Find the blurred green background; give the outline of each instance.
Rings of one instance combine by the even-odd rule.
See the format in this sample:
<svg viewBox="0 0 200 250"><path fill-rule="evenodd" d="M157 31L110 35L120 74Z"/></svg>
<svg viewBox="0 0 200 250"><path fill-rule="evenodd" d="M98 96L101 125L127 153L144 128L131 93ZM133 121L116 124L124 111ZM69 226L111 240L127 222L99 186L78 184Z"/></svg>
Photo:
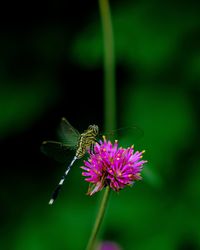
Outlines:
<svg viewBox="0 0 200 250"><path fill-rule="evenodd" d="M53 207L48 206L49 197L64 170L62 166L40 153L40 143L46 139L56 139L56 129L62 116L66 117L75 127L81 131L87 128L88 124L98 124L104 131L103 108L103 50L101 26L98 5L96 1L56 2L46 4L34 1L26 4L18 2L14 5L2 5L0 51L0 115L1 159L1 221L0 250L45 250L84 249L92 228L101 194L97 194L92 197L86 196L87 184L81 174L81 161L77 163L66 182L58 200ZM125 250L172 250L193 250L200 249L200 183L199 131L200 57L200 31L199 4L195 1L169 1L165 3L161 1L118 1L111 1L115 41L117 86L117 127L123 127L135 124L143 130L145 134L136 143L131 134L121 139L131 144L135 144L136 149L146 149L145 159L149 161L143 172L143 181L139 182L131 189L127 188L118 194L112 194L101 234L102 239L115 241Z"/></svg>

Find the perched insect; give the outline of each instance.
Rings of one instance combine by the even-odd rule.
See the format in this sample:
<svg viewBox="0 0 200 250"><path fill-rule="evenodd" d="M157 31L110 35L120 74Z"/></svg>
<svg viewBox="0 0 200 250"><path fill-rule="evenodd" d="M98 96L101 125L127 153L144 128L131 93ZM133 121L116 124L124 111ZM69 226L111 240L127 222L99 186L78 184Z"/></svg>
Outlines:
<svg viewBox="0 0 200 250"><path fill-rule="evenodd" d="M67 167L64 174L61 179L58 185L53 193L51 198L49 202L50 205L54 203L64 182L66 177L75 161L81 158L85 155L88 150L93 151L94 144L97 142L97 136L99 132L99 129L97 125L89 125L89 127L81 134L64 118L61 119L60 130L61 135L63 138L63 143L54 141L44 141L42 144L41 148L42 152L43 152L48 155L50 154L54 154L54 152L59 151L67 154L67 150L71 149L75 150L75 155L71 162Z"/></svg>

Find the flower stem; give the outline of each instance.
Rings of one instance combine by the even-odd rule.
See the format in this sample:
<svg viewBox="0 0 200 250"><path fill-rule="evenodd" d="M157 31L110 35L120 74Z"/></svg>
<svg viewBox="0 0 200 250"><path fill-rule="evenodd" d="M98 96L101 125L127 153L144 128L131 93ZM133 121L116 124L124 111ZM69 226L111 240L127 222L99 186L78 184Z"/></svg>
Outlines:
<svg viewBox="0 0 200 250"><path fill-rule="evenodd" d="M114 129L116 129L116 97L115 68L114 47L113 31L112 26L111 16L109 4L109 0L99 0L100 15L101 17L103 34L104 48L104 112L105 130L110 131Z"/></svg>
<svg viewBox="0 0 200 250"><path fill-rule="evenodd" d="M94 226L88 243L86 250L93 250L96 241L96 237L97 235L101 224L105 213L105 209L108 201L110 191L110 187L108 185L105 189L101 202L99 209Z"/></svg>
<svg viewBox="0 0 200 250"><path fill-rule="evenodd" d="M111 17L109 4L109 0L99 0L100 15L101 17L103 34L104 46L104 112L105 130L110 131L116 128L116 97L115 70L114 47L113 35ZM87 246L86 250L94 250L97 235L104 216L106 207L108 200L110 191L110 187L108 185L105 189L101 202L94 226Z"/></svg>

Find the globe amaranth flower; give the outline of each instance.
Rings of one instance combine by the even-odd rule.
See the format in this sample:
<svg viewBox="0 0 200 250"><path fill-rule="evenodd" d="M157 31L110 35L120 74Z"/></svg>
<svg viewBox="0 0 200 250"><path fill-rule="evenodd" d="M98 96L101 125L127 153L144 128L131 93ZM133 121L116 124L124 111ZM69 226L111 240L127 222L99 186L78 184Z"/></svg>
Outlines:
<svg viewBox="0 0 200 250"><path fill-rule="evenodd" d="M122 249L117 243L110 241L102 241L104 242L100 242L97 247L97 250L122 250Z"/></svg>
<svg viewBox="0 0 200 250"><path fill-rule="evenodd" d="M118 147L118 143L116 140L113 144L104 137L103 138L103 142L101 139L99 143L95 144L93 153L90 153L90 157L87 161L83 161L85 166L80 167L84 170L81 174L86 177L86 181L93 185L89 187L88 194L92 195L105 187L109 185L114 191L118 191L124 188L124 187L133 185L134 181L141 179L141 171L143 167L143 164L148 161L142 160L141 161L142 155L145 151L138 151L134 152L133 146L128 148L124 148Z"/></svg>

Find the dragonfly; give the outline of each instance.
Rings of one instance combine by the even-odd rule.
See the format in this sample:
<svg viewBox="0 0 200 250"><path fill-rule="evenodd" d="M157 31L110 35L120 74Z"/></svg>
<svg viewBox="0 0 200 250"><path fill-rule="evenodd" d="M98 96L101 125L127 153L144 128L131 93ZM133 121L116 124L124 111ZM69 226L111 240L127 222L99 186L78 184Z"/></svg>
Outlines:
<svg viewBox="0 0 200 250"><path fill-rule="evenodd" d="M63 142L51 141L44 141L41 146L41 148L42 152L48 155L53 154L51 155L57 157L55 154L57 150L57 152L67 153L70 149L75 151L75 154L71 162L66 168L64 174L61 178L56 188L52 194L51 198L48 205L52 205L55 201L68 174L75 161L83 157L88 151L93 152L94 146L94 145L97 141L97 137L99 133L99 127L96 125L89 125L87 129L82 133L78 133L80 132L74 128L67 120L64 116L61 120L60 127L60 136L62 136L62 138Z"/></svg>

